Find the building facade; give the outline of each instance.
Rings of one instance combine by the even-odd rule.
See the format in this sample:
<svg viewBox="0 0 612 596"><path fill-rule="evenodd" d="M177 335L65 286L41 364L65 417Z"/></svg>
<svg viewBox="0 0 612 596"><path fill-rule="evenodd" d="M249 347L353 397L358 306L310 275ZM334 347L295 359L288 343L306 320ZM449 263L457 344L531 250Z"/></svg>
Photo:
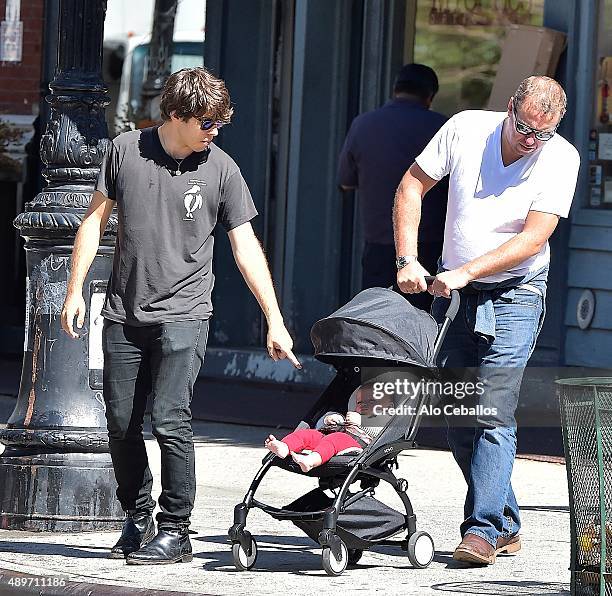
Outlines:
<svg viewBox="0 0 612 596"><path fill-rule="evenodd" d="M219 143L238 160L261 214L254 222L270 259L282 307L300 353L311 354L310 325L337 308L359 289L360 232L357 222L358 200L343 198L334 181L338 155L349 124L356 114L382 104L389 97L394 73L402 63L414 60L434 66L440 77L441 90L434 107L450 115L462 109L485 107L500 59L504 29L513 24L545 27L566 33L566 45L555 74L568 92L568 111L559 132L578 148L583 163L570 219L561 221L551 241L552 258L546 322L532 363L543 366L607 366L612 347L612 215L612 170L604 152L592 147L612 129L602 114L602 63L611 52L612 1L608 0L536 0L528 2L438 2L430 0L314 0L274 1L208 0L204 63L227 80L237 110L233 125L224 130ZM282 374L267 365L261 347L266 333L258 309L237 274L224 238L219 234L216 267L216 314L210 340L211 352L204 374L227 374L273 380L316 382L324 373L313 364L300 374L284 368ZM584 325L594 307L594 317Z"/></svg>
<svg viewBox="0 0 612 596"><path fill-rule="evenodd" d="M227 81L236 110L232 125L223 129L218 143L236 159L249 185L260 214L253 222L268 256L286 322L295 339L295 348L307 365L300 371L270 362L265 349L265 320L236 269L225 233L216 235L214 314L203 376L313 386L325 385L332 371L313 360L309 332L313 323L338 308L360 289L361 233L358 222L359 197L342 195L335 184L338 155L351 120L358 114L381 105L390 95L394 74L404 62L419 61L435 67L442 87L433 107L449 115L463 109L486 107L500 60L504 32L512 25L550 28L565 33L566 45L555 74L568 93L568 111L559 132L578 148L583 162L570 219L562 220L551 242L552 257L546 322L532 362L544 366L607 366L612 347L612 172L608 102L612 57L612 0L447 0L206 0L205 65ZM22 19L36 17L43 3L31 1ZM53 31L53 2L48 2L45 35ZM43 80L49 77L51 58L42 56ZM14 77L14 66L2 64L1 77ZM6 229L13 215L2 216Z"/></svg>
<svg viewBox="0 0 612 596"><path fill-rule="evenodd" d="M6 345L8 350L13 351L13 346L23 346L24 303L25 299L25 259L21 240L12 225L13 220L23 209L23 204L35 196L40 167L37 146L28 143L33 137L35 121L40 109L42 85L42 59L44 40L44 0L32 0L25 2L10 0L0 0L0 256L0 276L8 283L11 291L0 293L0 346ZM34 172L33 176L28 178L27 171Z"/></svg>

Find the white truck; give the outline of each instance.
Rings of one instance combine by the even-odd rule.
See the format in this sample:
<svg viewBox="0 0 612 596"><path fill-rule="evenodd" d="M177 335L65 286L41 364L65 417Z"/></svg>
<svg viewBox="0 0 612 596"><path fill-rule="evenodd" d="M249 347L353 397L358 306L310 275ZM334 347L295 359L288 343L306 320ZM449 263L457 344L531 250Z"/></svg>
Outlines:
<svg viewBox="0 0 612 596"><path fill-rule="evenodd" d="M149 42L153 23L154 0L140 0L136 2L125 2L125 0L108 0L104 38L104 77L109 87L111 102L106 112L110 135L137 128L136 116L140 107L142 86L147 76ZM203 66L206 0L179 0L175 19L174 48L171 66L171 72L184 67Z"/></svg>

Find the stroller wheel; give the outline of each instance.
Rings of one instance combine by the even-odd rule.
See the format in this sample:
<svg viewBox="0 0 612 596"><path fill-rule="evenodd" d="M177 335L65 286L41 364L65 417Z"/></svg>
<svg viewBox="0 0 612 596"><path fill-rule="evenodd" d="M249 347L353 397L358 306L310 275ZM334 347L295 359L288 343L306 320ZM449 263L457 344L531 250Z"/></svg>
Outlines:
<svg viewBox="0 0 612 596"><path fill-rule="evenodd" d="M258 552L256 540L251 537L251 553L249 556L238 541L232 544L232 551L233 561L236 568L241 571L250 570L255 564Z"/></svg>
<svg viewBox="0 0 612 596"><path fill-rule="evenodd" d="M356 565L361 558L363 554L364 551L360 549L349 549L348 552L348 564L351 565Z"/></svg>
<svg viewBox="0 0 612 596"><path fill-rule="evenodd" d="M433 540L427 532L419 531L411 535L408 541L407 550L408 557L413 567L418 568L427 568L432 561L435 553Z"/></svg>
<svg viewBox="0 0 612 596"><path fill-rule="evenodd" d="M344 542L340 540L341 555L339 560L336 559L330 547L326 546L323 548L322 557L322 565L327 574L331 576L340 576L346 568L349 560L348 550Z"/></svg>

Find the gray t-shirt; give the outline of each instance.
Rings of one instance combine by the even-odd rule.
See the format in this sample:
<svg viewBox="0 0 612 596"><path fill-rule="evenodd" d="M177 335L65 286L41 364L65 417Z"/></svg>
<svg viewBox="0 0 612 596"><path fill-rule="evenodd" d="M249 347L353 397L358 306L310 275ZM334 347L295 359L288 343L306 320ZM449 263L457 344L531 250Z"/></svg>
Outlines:
<svg viewBox="0 0 612 596"><path fill-rule="evenodd" d="M121 134L112 141L102 163L96 189L117 203L118 229L113 266L102 315L108 319L136 326L143 326L175 321L208 319L212 312L211 294L214 280L212 265L214 237L212 233L218 221L228 231L251 220L257 212L247 186L236 163L213 143L207 151L192 153L179 164L164 151L156 127Z"/></svg>

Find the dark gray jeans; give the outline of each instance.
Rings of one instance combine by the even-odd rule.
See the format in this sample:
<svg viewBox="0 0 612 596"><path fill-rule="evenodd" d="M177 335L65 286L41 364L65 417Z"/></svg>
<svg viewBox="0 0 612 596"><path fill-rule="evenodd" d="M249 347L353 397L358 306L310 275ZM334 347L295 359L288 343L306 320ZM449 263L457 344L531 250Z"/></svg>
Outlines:
<svg viewBox="0 0 612 596"><path fill-rule="evenodd" d="M124 510L153 511L155 503L151 496L152 481L142 432L145 409L148 395L152 396L152 431L158 442L161 452L161 482L162 490L159 500L160 511L157 516L158 525L167 526L180 526L188 523L195 499L195 463L190 405L193 394L193 387L204 358L208 332L208 321L181 321L137 328L105 319L103 332L104 370L104 395L111 456L118 486L117 496Z"/></svg>

